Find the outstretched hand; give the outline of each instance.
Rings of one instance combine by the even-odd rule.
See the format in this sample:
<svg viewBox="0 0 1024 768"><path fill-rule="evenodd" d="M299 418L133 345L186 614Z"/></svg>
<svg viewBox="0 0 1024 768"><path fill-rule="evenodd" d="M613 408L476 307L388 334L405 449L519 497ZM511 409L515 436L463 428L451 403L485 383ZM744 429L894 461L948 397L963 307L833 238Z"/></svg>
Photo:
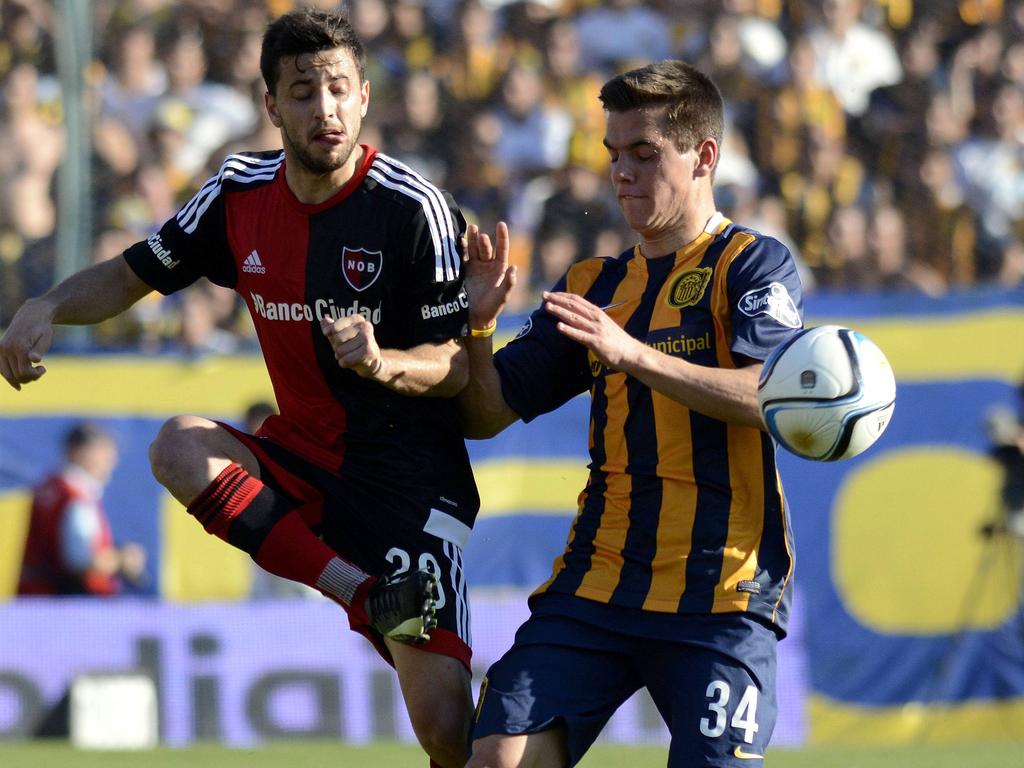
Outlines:
<svg viewBox="0 0 1024 768"><path fill-rule="evenodd" d="M48 312L38 303L29 301L18 310L0 341L0 375L17 391L24 385L35 381L45 374L46 368L39 364L49 349L53 339L53 326Z"/></svg>
<svg viewBox="0 0 1024 768"><path fill-rule="evenodd" d="M466 272L465 285L469 301L470 328L483 329L495 323L517 281L517 271L515 265L509 265L510 239L507 225L503 222L498 222L494 242L473 223L467 230L464 260Z"/></svg>

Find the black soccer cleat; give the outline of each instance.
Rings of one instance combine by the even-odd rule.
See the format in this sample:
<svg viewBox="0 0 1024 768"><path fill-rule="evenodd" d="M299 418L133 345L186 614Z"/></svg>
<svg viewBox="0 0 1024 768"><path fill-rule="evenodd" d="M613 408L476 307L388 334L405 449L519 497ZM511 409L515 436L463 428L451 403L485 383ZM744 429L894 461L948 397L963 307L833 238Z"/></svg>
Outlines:
<svg viewBox="0 0 1024 768"><path fill-rule="evenodd" d="M436 579L427 569L398 574L381 576L368 590L365 607L370 625L384 636L403 643L421 644L430 641L430 631L437 627L436 608L438 588Z"/></svg>

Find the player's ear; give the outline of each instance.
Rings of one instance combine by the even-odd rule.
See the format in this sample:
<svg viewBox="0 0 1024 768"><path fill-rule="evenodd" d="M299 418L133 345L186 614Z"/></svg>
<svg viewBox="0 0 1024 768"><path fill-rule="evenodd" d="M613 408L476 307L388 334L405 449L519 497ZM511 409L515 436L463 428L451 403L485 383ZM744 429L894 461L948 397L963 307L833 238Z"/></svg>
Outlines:
<svg viewBox="0 0 1024 768"><path fill-rule="evenodd" d="M282 121L274 97L269 91L264 94L265 107L272 124L276 127L280 128L282 125Z"/></svg>
<svg viewBox="0 0 1024 768"><path fill-rule="evenodd" d="M361 104L360 109L361 117L365 118L368 112L370 93L370 83L368 80L364 80L361 86Z"/></svg>
<svg viewBox="0 0 1024 768"><path fill-rule="evenodd" d="M710 137L706 137L698 144L696 149L697 155L697 164L695 170L695 175L700 176L712 174L717 164L719 153L719 147L716 139Z"/></svg>

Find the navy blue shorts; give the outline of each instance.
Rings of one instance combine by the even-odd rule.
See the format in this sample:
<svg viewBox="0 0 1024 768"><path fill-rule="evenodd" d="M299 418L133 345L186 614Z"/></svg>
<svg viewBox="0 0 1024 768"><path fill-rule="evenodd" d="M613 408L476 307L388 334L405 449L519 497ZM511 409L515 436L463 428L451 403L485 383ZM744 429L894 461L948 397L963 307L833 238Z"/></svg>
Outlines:
<svg viewBox="0 0 1024 768"><path fill-rule="evenodd" d="M759 766L776 721L775 680L777 635L768 626L740 614L688 617L684 637L670 640L627 635L567 616L533 614L519 630L513 647L490 668L482 684L472 739L498 734L529 734L557 727L565 728L570 765L577 764L618 707L641 687L646 687L671 733L668 767Z"/></svg>

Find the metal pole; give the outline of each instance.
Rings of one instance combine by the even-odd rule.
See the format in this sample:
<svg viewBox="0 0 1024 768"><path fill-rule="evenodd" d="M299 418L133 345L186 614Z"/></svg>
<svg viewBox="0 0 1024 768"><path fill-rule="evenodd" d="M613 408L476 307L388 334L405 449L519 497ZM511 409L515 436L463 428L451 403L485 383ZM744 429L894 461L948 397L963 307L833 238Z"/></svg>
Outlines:
<svg viewBox="0 0 1024 768"><path fill-rule="evenodd" d="M86 103L84 74L92 55L92 0L55 0L55 41L57 71L61 86L62 102L66 135L64 156L58 170L57 185L56 280L60 281L90 263L93 246L92 238L91 179L90 167L91 143L90 116ZM66 329L66 339L76 347L86 339L86 330L80 326Z"/></svg>

